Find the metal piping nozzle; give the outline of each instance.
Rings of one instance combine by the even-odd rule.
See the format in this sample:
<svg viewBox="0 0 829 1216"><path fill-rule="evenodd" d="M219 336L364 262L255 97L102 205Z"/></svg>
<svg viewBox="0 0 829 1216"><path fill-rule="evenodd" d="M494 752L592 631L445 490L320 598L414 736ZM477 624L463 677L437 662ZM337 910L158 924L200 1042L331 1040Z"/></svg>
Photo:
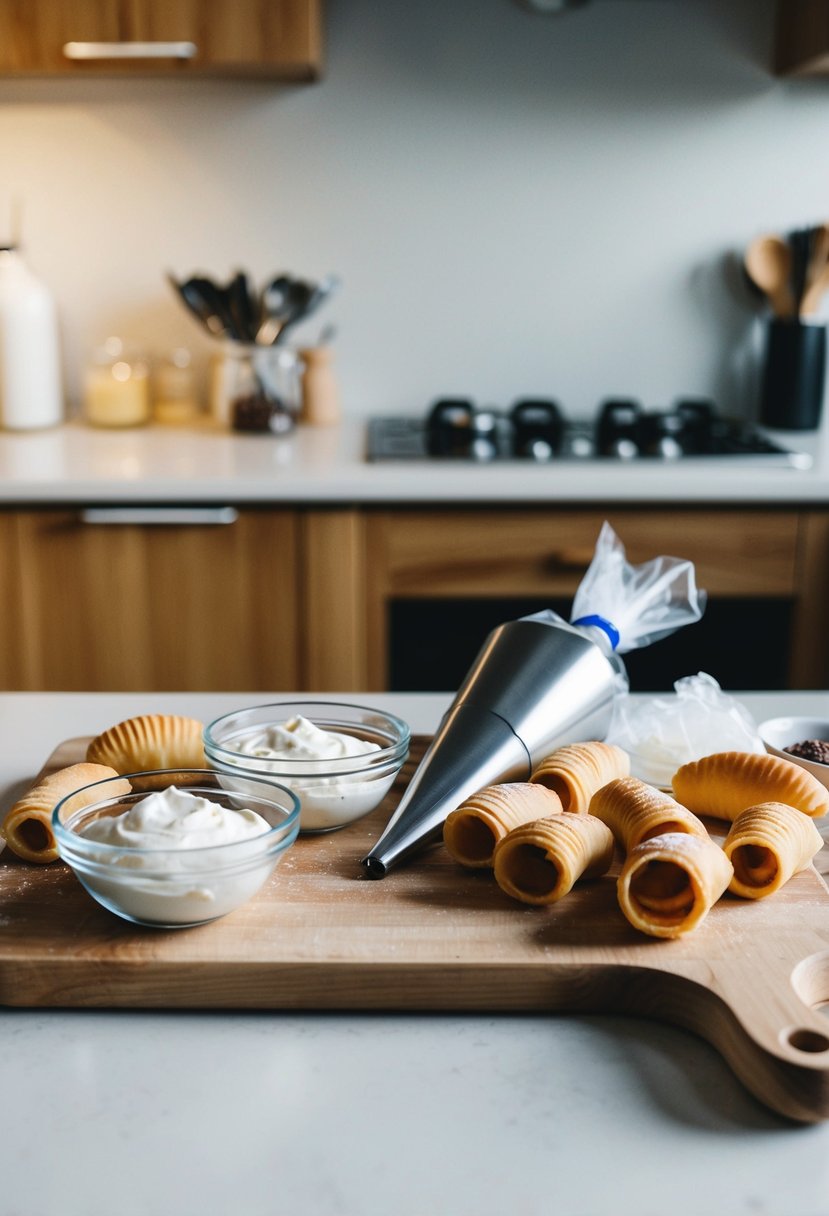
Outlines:
<svg viewBox="0 0 829 1216"><path fill-rule="evenodd" d="M369 876L380 877L425 845L440 838L445 817L473 792L496 782L526 780L542 758L565 743L604 737L609 726L615 685L614 669L599 644L584 633L564 623L527 619L504 623L491 633L479 653L381 837L362 862Z"/></svg>

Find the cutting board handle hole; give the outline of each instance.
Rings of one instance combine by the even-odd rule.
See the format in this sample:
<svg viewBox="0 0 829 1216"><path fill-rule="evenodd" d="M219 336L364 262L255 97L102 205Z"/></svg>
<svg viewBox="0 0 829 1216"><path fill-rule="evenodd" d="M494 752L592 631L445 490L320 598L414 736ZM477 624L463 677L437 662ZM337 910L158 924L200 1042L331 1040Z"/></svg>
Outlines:
<svg viewBox="0 0 829 1216"><path fill-rule="evenodd" d="M829 1050L829 1037L819 1032L806 1028L795 1028L783 1033L785 1040L791 1047L801 1052L812 1054L818 1054Z"/></svg>

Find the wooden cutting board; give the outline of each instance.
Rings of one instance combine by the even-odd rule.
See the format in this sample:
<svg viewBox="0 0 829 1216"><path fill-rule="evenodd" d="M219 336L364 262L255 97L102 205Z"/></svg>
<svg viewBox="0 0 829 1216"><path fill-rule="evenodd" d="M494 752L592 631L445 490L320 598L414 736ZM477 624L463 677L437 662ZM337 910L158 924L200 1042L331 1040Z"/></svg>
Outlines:
<svg viewBox="0 0 829 1216"><path fill-rule="evenodd" d="M774 897L760 902L723 897L697 931L675 943L638 935L617 908L613 875L579 887L558 904L544 909L518 905L502 894L489 873L463 871L439 845L380 881L364 878L358 862L376 840L426 744L419 738L397 786L380 810L358 823L328 835L300 837L262 891L244 907L211 925L172 931L136 928L95 904L63 863L37 868L14 860L7 848L0 858L0 1003L14 1006L250 1009L613 1012L657 1018L696 1032L714 1044L749 1090L766 1105L798 1121L829 1118L829 1021L818 1008L829 1003L829 891L813 867L795 877ZM73 763L85 756L86 738L62 743L43 771Z"/></svg>

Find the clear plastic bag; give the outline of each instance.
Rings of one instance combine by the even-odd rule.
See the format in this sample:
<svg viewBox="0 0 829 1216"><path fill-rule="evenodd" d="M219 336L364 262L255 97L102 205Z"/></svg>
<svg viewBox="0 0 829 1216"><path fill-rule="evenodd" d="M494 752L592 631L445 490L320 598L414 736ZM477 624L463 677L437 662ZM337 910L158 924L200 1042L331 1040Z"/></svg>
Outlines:
<svg viewBox="0 0 829 1216"><path fill-rule="evenodd" d="M635 567L626 560L625 548L609 523L605 522L599 534L593 559L575 595L570 622L576 626L597 617L611 626L618 639L612 649L622 654L648 645L701 618L706 604L706 592L697 589L693 562L663 555Z"/></svg>
<svg viewBox="0 0 829 1216"><path fill-rule="evenodd" d="M679 766L714 752L733 750L759 753L766 751L752 716L738 700L722 691L717 681L710 675L701 672L678 680L674 684L675 692L648 697L625 695L616 697L607 741L616 744L630 754L632 775L655 785L670 788L672 776Z"/></svg>
<svg viewBox="0 0 829 1216"><path fill-rule="evenodd" d="M706 593L697 588L693 563L685 559L661 556L637 566L627 563L624 545L606 520L600 531L593 558L575 595L571 612L570 625L586 635L602 649L615 671L618 693L626 693L628 686L627 674L620 655L648 645L702 618L707 598ZM545 610L520 619L567 625L566 621L552 610Z"/></svg>

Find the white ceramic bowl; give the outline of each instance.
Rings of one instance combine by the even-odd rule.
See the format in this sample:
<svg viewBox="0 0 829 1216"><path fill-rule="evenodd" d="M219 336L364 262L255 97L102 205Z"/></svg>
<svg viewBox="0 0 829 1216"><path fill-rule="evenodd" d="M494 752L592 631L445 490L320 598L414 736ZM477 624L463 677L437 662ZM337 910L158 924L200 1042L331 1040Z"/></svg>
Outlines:
<svg viewBox="0 0 829 1216"><path fill-rule="evenodd" d="M794 755L784 750L788 746L808 740L815 739L829 742L829 719L823 718L789 716L770 719L760 723L758 730L768 752L803 768L829 789L829 764L825 764Z"/></svg>

